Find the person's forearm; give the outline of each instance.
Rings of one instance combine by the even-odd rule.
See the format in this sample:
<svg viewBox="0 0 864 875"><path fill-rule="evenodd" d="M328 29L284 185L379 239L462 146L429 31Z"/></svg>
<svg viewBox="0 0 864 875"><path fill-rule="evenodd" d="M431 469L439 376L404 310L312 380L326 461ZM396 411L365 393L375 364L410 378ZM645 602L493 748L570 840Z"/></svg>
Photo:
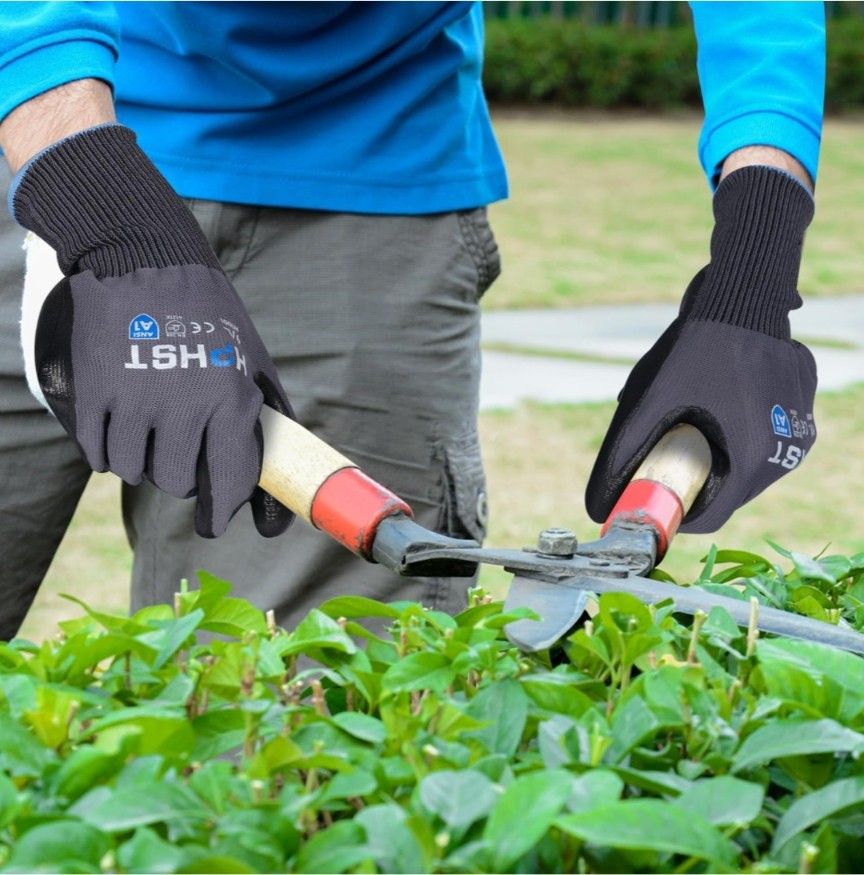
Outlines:
<svg viewBox="0 0 864 875"><path fill-rule="evenodd" d="M32 157L51 144L65 137L99 124L110 123L116 120L111 90L108 85L98 79L85 79L68 83L39 95L15 108L0 124L0 143L11 171L15 173Z"/></svg>
<svg viewBox="0 0 864 875"><path fill-rule="evenodd" d="M756 165L775 167L792 175L805 185L812 194L814 187L813 182L803 165L789 153L773 147L757 145L738 149L728 155L724 161L721 174L720 181L733 172L744 167Z"/></svg>

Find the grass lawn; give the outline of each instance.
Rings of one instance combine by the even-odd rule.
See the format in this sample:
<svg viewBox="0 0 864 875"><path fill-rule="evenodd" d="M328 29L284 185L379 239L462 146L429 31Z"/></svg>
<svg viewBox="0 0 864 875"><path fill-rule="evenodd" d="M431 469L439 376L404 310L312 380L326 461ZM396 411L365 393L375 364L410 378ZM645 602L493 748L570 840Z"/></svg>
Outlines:
<svg viewBox="0 0 864 875"><path fill-rule="evenodd" d="M497 114L498 133L510 167L513 200L491 210L506 270L485 301L493 307L563 306L603 302L677 300L690 277L706 260L711 223L709 195L694 154L699 122L695 116L647 117L588 115L523 115ZM571 407L527 406L512 412L484 414L482 424L492 507L491 544L520 546L532 543L539 528L566 524L588 539L597 531L582 510L582 491L613 407L612 403ZM864 454L860 453L864 403L864 388L817 399L820 440L805 466L741 512L715 538L723 546L763 550L766 537L803 551L816 552L833 539L832 549L848 553L864 549L858 488L864 489ZM22 633L37 638L52 631L57 620L79 611L57 595L69 591L97 606L123 608L127 602L130 558L121 525L117 480L110 475L95 475ZM817 218L808 237L801 288L804 295L864 291L864 155L859 154L860 123L832 120L827 123ZM664 567L684 578L693 575L712 537L681 537ZM497 585L501 577L492 571L483 580Z"/></svg>
<svg viewBox="0 0 864 875"><path fill-rule="evenodd" d="M495 114L496 131L510 171L511 199L489 210L502 252L505 271L486 298L487 308L556 307L615 302L678 301L691 277L707 262L712 220L710 194L695 151L701 121L699 115L646 116L574 113L529 114L503 111ZM864 292L864 152L861 148L861 119L829 119L825 126L818 190L818 209L807 238L800 287L803 296Z"/></svg>

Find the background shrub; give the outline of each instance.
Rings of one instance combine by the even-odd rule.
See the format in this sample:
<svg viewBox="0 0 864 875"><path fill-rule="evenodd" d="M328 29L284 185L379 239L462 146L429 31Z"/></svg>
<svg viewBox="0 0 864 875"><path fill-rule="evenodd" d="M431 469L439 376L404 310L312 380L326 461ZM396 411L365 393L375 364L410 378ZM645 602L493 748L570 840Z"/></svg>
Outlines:
<svg viewBox="0 0 864 875"><path fill-rule="evenodd" d="M637 29L608 25L591 25L579 20L546 18L491 19L487 21L484 84L488 99L497 103L607 109L639 107L653 109L696 107L701 105L696 65L696 45L692 27L678 26L662 29ZM837 111L864 106L864 18L845 18L828 22L826 108Z"/></svg>

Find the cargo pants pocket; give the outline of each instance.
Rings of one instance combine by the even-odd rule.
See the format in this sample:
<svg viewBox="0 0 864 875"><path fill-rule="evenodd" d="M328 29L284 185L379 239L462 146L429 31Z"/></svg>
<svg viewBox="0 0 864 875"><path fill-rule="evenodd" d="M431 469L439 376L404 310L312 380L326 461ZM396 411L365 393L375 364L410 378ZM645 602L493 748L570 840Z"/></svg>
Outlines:
<svg viewBox="0 0 864 875"><path fill-rule="evenodd" d="M443 465L444 498L439 529L452 537L471 538L482 543L486 535L488 522L488 503L485 477L478 434L475 430L445 439L438 447L440 459Z"/></svg>
<svg viewBox="0 0 864 875"><path fill-rule="evenodd" d="M476 302L480 299L501 273L501 262L500 253L488 217L486 208L482 207L456 213L463 242L473 262L477 272L477 287Z"/></svg>

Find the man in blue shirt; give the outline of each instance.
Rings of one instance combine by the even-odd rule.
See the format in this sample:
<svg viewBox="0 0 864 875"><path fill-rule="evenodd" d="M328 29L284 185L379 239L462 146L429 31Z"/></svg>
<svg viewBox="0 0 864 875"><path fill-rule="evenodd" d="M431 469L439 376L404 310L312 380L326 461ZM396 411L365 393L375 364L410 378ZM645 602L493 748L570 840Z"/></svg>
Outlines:
<svg viewBox="0 0 864 875"><path fill-rule="evenodd" d="M458 610L465 587L445 578L409 583L356 560L315 530L293 526L288 511L256 487L262 455L258 414L263 402L294 415L411 503L420 522L451 534L483 538L486 520L484 484L476 427L479 368L479 300L500 269L484 207L506 196L506 180L481 87L482 9L472 3L2 3L0 7L0 142L14 176L9 195L11 217L49 243L65 276L40 308L38 332L24 335L25 356L37 362L30 381L60 421L50 420L26 395L12 327L17 320L21 229L10 221L2 229L0 320L0 546L8 595L0 616L0 635L13 635L31 602L92 469L113 471L124 479L124 519L134 551L133 606L169 599L179 580L206 566L287 623L323 598L348 591L385 598L418 597L436 609ZM691 282L679 317L631 374L589 484L587 505L594 518L604 517L634 467L664 430L682 419L699 425L712 442L715 469L683 529L711 530L791 466L771 462L763 407L783 404L808 422L816 380L812 355L789 339L788 325L818 157L824 76L824 15L818 3L693 3L706 117L699 155L716 194L711 263ZM803 456L816 430L789 436Z"/></svg>

